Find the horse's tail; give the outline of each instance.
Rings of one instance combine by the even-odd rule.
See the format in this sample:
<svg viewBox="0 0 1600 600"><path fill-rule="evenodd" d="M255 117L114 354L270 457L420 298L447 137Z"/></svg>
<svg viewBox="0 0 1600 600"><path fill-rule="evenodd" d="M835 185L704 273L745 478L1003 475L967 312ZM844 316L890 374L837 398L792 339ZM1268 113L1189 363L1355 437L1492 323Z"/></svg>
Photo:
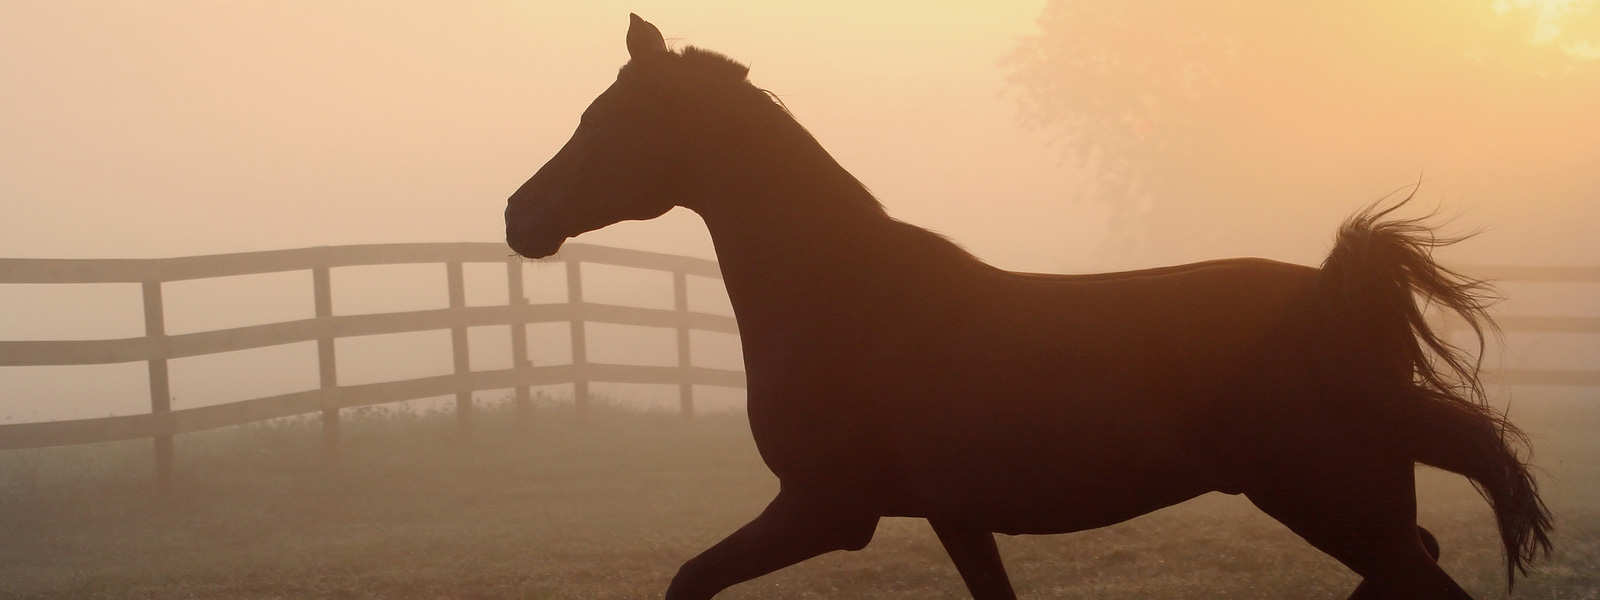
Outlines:
<svg viewBox="0 0 1600 600"><path fill-rule="evenodd" d="M1504 545L1509 587L1518 571L1525 574L1530 563L1550 550L1551 517L1539 495L1534 478L1520 451L1527 449L1527 437L1487 401L1479 375L1485 330L1496 328L1485 309L1497 296L1489 285L1444 268L1432 259L1432 250L1463 239L1440 237L1421 219L1384 219L1405 201L1383 210L1376 203L1352 217L1340 228L1336 242L1318 277L1319 295L1338 327L1334 332L1345 356L1373 370L1372 391L1403 400L1371 407L1390 422L1399 445L1416 461L1467 476L1493 508ZM1477 335L1478 353L1470 353L1443 340L1424 318L1423 307L1438 305L1461 317Z"/></svg>

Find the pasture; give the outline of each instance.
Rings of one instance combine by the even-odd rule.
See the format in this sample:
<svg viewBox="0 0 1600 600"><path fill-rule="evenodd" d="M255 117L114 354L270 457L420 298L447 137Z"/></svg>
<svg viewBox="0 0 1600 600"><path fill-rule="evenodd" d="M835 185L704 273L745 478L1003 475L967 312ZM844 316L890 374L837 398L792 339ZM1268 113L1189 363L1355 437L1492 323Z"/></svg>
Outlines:
<svg viewBox="0 0 1600 600"><path fill-rule="evenodd" d="M460 436L453 415L423 411L347 410L342 461L331 467L321 461L321 430L315 418L279 420L182 435L176 440L180 469L171 499L155 494L148 440L0 452L0 598L255 598L421 599L658 598L679 564L758 513L778 485L762 464L740 413L681 416L597 405L581 424L569 405L545 401L521 428L506 405L481 409L471 436ZM1067 536L1002 537L999 544L1019 593L1023 598L1344 598L1357 578L1239 498L1214 494L1115 526ZM1600 408L1595 388L1518 388L1513 417L1533 434L1546 497L1556 516L1556 554L1516 588L1514 598L1600 599ZM927 525L919 520L885 519L870 546L857 553L835 553L729 589L722 598L964 598L966 591ZM1464 479L1424 468L1419 471L1421 521L1441 539L1445 568L1479 599L1504 597L1501 557L1489 510Z"/></svg>

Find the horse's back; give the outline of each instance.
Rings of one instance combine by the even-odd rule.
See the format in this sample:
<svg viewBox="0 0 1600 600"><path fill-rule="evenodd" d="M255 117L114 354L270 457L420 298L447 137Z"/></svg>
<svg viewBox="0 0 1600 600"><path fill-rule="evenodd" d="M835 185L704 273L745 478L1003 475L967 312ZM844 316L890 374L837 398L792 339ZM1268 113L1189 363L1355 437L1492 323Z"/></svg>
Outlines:
<svg viewBox="0 0 1600 600"><path fill-rule="evenodd" d="M1286 328L1298 327L1308 317L1317 269L1262 259L1230 259L1140 271L1082 276L1017 276L994 295L992 329L982 334L1004 360L1034 372L1019 375L1038 382L1040 392L1050 393L1050 386L1063 386L1063 390L1096 391L1158 400L1168 394L1215 389L1256 366L1262 353L1275 352Z"/></svg>
<svg viewBox="0 0 1600 600"><path fill-rule="evenodd" d="M1209 491L1228 488L1210 452L1218 412L1234 406L1242 380L1273 375L1259 372L1281 356L1282 329L1304 316L1316 269L1257 259L1234 259L1144 271L1087 276L1008 274L995 278L982 302L988 305L961 327L966 333L949 347L908 350L912 354L955 354L964 361L940 361L940 369L903 374L919 380L912 395L887 392L893 405L894 453L916 496L956 513L987 513L993 530L1026 533L1074 530L1113 523Z"/></svg>

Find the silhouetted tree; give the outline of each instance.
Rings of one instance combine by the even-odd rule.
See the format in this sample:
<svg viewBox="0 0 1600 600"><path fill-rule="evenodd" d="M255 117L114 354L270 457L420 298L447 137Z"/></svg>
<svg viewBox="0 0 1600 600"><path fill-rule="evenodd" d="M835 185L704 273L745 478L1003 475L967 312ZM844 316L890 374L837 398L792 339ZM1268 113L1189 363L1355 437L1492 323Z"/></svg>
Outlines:
<svg viewBox="0 0 1600 600"><path fill-rule="evenodd" d="M1052 131L1065 153L1098 174L1090 196L1115 206L1118 249L1147 254L1194 252L1171 240L1203 245L1220 221L1245 210L1269 216L1317 198L1284 196L1291 190L1317 190L1321 180L1370 174L1380 160L1413 173L1430 168L1440 146L1499 147L1504 151L1537 142L1539 130L1588 126L1600 132L1600 84L1600 3L1593 0L1326 0L1303 2L1252 0L1050 0L1038 20L1039 33L1025 38L1006 61L1024 125ZM1346 213L1351 203L1371 198L1327 198Z"/></svg>

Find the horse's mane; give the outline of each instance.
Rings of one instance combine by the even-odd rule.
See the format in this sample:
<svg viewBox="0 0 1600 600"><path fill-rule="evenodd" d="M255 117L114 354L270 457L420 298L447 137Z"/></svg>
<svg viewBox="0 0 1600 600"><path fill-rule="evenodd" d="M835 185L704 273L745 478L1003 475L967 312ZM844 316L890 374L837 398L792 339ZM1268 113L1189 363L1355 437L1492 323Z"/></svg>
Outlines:
<svg viewBox="0 0 1600 600"><path fill-rule="evenodd" d="M776 128L803 138L832 167L833 175L850 189L852 206L887 221L889 226L883 230L891 238L884 241L903 251L915 252L926 256L940 254L978 261L962 247L942 235L896 219L888 215L882 204L867 187L834 160L797 119L777 94L754 85L748 80L749 66L723 54L693 46L687 46L680 50L670 52L664 62L650 61L658 65L666 64L676 71L673 75L691 77L706 85L719 87L728 86L735 92L731 96L741 103L749 102L756 114L772 122ZM623 73L639 68L631 61L622 68Z"/></svg>
<svg viewBox="0 0 1600 600"><path fill-rule="evenodd" d="M685 65L699 72L725 77L737 81L747 81L749 67L723 54L693 46L687 46L678 54Z"/></svg>
<svg viewBox="0 0 1600 600"><path fill-rule="evenodd" d="M652 56L647 60L641 59L631 60L619 69L619 75L645 68L657 68L663 65L671 65L682 73L705 79L709 81L742 82L748 83L747 78L750 67L723 54L693 46L688 46L681 50L668 52L662 56Z"/></svg>

